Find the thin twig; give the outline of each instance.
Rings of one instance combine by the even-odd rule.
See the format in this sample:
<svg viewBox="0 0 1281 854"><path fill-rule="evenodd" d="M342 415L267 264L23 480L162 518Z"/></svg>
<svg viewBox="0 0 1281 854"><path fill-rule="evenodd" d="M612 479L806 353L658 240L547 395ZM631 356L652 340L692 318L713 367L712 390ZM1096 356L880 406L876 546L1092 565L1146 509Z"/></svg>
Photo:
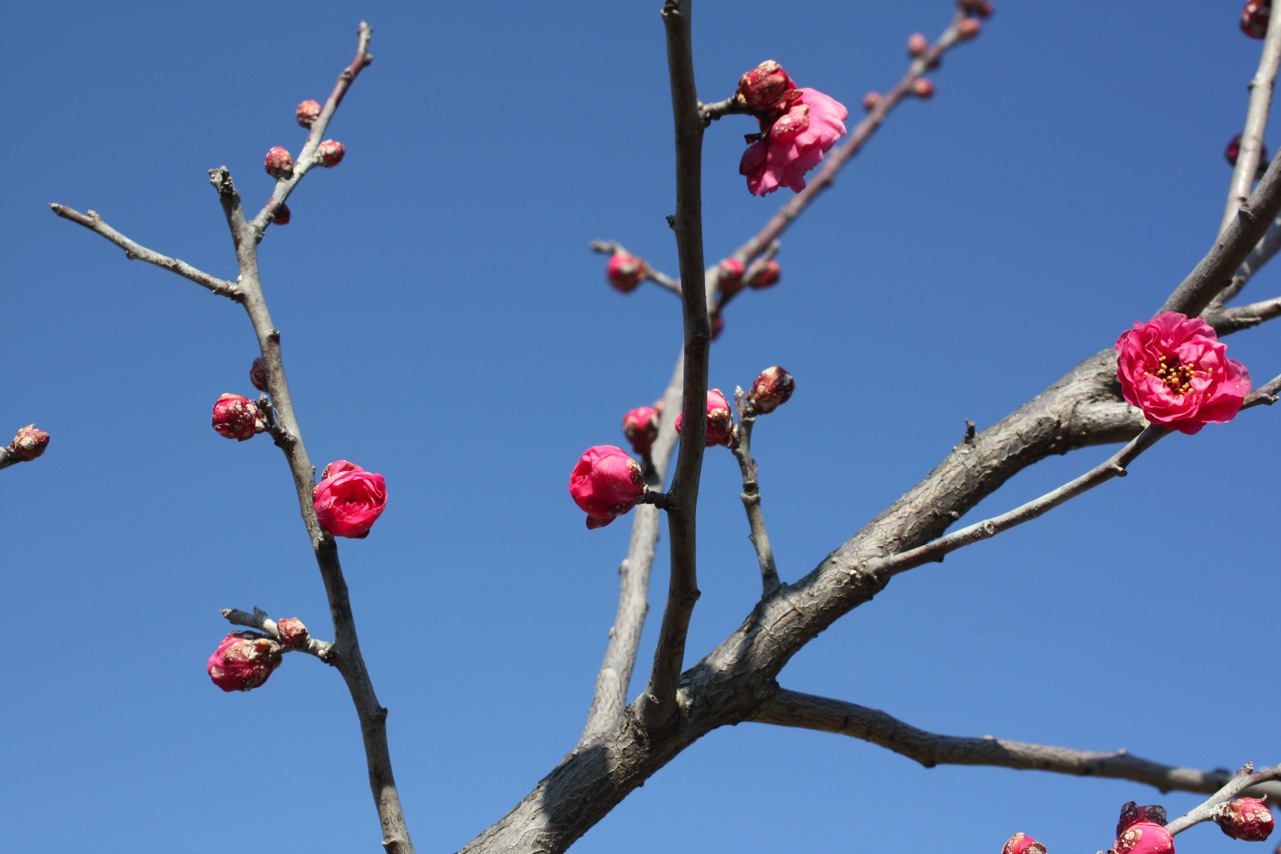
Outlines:
<svg viewBox="0 0 1281 854"><path fill-rule="evenodd" d="M269 618L264 610L255 607L251 613L236 609L223 609L220 613L229 623L257 629L266 633L277 640L280 640L277 623ZM309 636L306 644L302 646L284 646L283 652L297 651L306 653L326 662L330 661L332 654L332 643L317 640Z"/></svg>
<svg viewBox="0 0 1281 854"><path fill-rule="evenodd" d="M103 237L123 250L129 260L140 260L168 270L201 285L215 294L239 301L242 296L236 284L205 273L179 259L169 257L141 245L107 225L95 211L91 210L86 214L56 203L51 203L50 208L58 216L81 225Z"/></svg>
<svg viewBox="0 0 1281 854"><path fill-rule="evenodd" d="M1231 181L1224 213L1219 232L1223 232L1234 218L1237 211L1247 201L1261 158L1262 144L1266 131L1274 87L1281 62L1281 21L1270 18L1257 70L1249 85L1250 94L1244 128L1240 138L1238 155Z"/></svg>
<svg viewBox="0 0 1281 854"><path fill-rule="evenodd" d="M679 282L645 262L645 279L651 280L663 288L679 296L681 291ZM628 251L619 243L614 241L596 240L589 243L589 248L594 252L612 256L616 253Z"/></svg>
<svg viewBox="0 0 1281 854"><path fill-rule="evenodd" d="M743 489L740 497L745 509L749 525L749 538L756 552L762 580L763 597L768 597L778 589L780 582L762 510L757 466L751 455L750 442L756 416L755 411L746 403L744 391L740 387L735 390L735 400L739 420L731 450L739 463L742 477Z"/></svg>
<svg viewBox="0 0 1281 854"><path fill-rule="evenodd" d="M1173 834L1177 834L1199 823L1214 819L1217 806L1230 800L1249 788L1273 781L1281 780L1281 764L1254 773L1251 765L1247 764L1208 799L1182 816L1168 823L1165 827Z"/></svg>

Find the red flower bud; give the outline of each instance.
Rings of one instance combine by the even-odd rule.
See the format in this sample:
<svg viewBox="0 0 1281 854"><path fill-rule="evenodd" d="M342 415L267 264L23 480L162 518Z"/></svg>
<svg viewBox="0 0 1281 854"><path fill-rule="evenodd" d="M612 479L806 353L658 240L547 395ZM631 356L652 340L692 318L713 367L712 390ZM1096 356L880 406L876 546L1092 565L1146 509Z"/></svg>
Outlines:
<svg viewBox="0 0 1281 854"><path fill-rule="evenodd" d="M343 158L345 154L345 146L341 143L334 140L326 140L321 142L317 150L317 156L321 165L325 167L332 167L337 165Z"/></svg>
<svg viewBox="0 0 1281 854"><path fill-rule="evenodd" d="M979 33L981 29L981 24L979 20L975 18L967 18L962 20L957 29L958 37L963 40L970 40L976 37Z"/></svg>
<svg viewBox="0 0 1281 854"><path fill-rule="evenodd" d="M571 473L569 490L574 501L587 514L587 528L592 529L605 526L631 509L646 490L641 466L620 448L609 445L599 445L588 449L580 458Z"/></svg>
<svg viewBox="0 0 1281 854"><path fill-rule="evenodd" d="M915 58L922 56L928 50L929 46L928 40L924 34L918 32L912 34L909 38L907 44L908 53L910 57Z"/></svg>
<svg viewBox="0 0 1281 854"><path fill-rule="evenodd" d="M281 662L280 645L269 637L256 632L238 632L227 635L208 660L207 670L212 681L224 691L248 691L263 684Z"/></svg>
<svg viewBox="0 0 1281 854"><path fill-rule="evenodd" d="M1265 841L1272 831L1274 824L1273 817L1268 807L1263 801L1252 798L1240 798L1223 803L1217 808L1214 819L1226 835L1234 839L1246 841Z"/></svg>
<svg viewBox="0 0 1281 854"><path fill-rule="evenodd" d="M736 99L752 111L768 111L780 105L787 94L797 88L787 73L776 61L768 60L741 76L736 93Z"/></svg>
<svg viewBox="0 0 1281 854"><path fill-rule="evenodd" d="M773 259L766 260L757 259L749 268L746 274L746 279L750 287L754 289L763 289L773 286L780 280L781 270L779 263Z"/></svg>
<svg viewBox="0 0 1281 854"><path fill-rule="evenodd" d="M1229 143L1225 151L1225 157L1231 166L1235 166L1240 153L1241 141L1241 134L1237 134ZM1255 180L1261 179L1269 164L1267 148L1260 144L1259 162L1256 171Z"/></svg>
<svg viewBox="0 0 1281 854"><path fill-rule="evenodd" d="M1002 850L1001 854L1046 854L1046 847L1033 838L1019 832L1008 840Z"/></svg>
<svg viewBox="0 0 1281 854"><path fill-rule="evenodd" d="M1144 821L1140 821L1130 826L1119 835L1113 846L1114 854L1176 854L1172 834L1162 825Z"/></svg>
<svg viewBox="0 0 1281 854"><path fill-rule="evenodd" d="M795 388L794 377L779 366L771 366L758 375L748 395L748 401L757 413L764 414L771 412L789 399Z"/></svg>
<svg viewBox="0 0 1281 854"><path fill-rule="evenodd" d="M1135 801L1129 801L1122 807L1116 831L1118 837L1129 827L1137 822L1146 822L1164 825L1168 820L1167 812L1162 805L1151 805L1139 806Z"/></svg>
<svg viewBox="0 0 1281 854"><path fill-rule="evenodd" d="M267 372L264 357L258 357L253 360L249 374L250 379L253 386L260 391L267 392Z"/></svg>
<svg viewBox="0 0 1281 854"><path fill-rule="evenodd" d="M922 99L928 99L932 97L935 91L935 87L931 80L924 78L917 78L912 85L912 90L915 95Z"/></svg>
<svg viewBox="0 0 1281 854"><path fill-rule="evenodd" d="M22 461L31 461L44 454L51 436L46 432L37 428L32 423L17 431L9 447L12 454Z"/></svg>
<svg viewBox="0 0 1281 854"><path fill-rule="evenodd" d="M272 177L278 179L287 179L293 175L293 159L288 150L277 145L269 150L264 161L265 171Z"/></svg>
<svg viewBox="0 0 1281 854"><path fill-rule="evenodd" d="M631 410L626 413L622 421L622 428L624 434L637 454L644 454L649 452L657 435L659 427L659 415L653 407L643 406Z"/></svg>
<svg viewBox="0 0 1281 854"><path fill-rule="evenodd" d="M319 523L330 535L351 538L365 538L373 525L384 511L387 497L384 477L380 474L366 471L361 467L345 460L338 460L331 463L323 470L321 480L313 489L313 505Z"/></svg>
<svg viewBox="0 0 1281 854"><path fill-rule="evenodd" d="M288 206L283 203L278 203L275 208L272 221L277 225L284 225L289 223L291 218L291 212Z"/></svg>
<svg viewBox="0 0 1281 854"><path fill-rule="evenodd" d="M708 391L706 400L707 418L705 445L709 447L720 444L727 444L732 437L734 429L733 418L726 398L719 389L712 389ZM675 427L678 433L682 433L683 413L677 416Z"/></svg>
<svg viewBox="0 0 1281 854"><path fill-rule="evenodd" d="M612 255L607 266L607 278L610 284L617 290L623 293L628 293L636 289L648 274L648 269L644 261L626 252L619 251Z"/></svg>
<svg viewBox="0 0 1281 854"><path fill-rule="evenodd" d="M743 288L745 268L741 261L734 258L726 258L719 263L717 269L717 288L723 297L731 296Z"/></svg>
<svg viewBox="0 0 1281 854"><path fill-rule="evenodd" d="M989 18L993 11L992 3L987 0L959 0L958 4L968 15L972 15L981 18Z"/></svg>
<svg viewBox="0 0 1281 854"><path fill-rule="evenodd" d="M240 395L230 394L223 394L213 406L212 426L219 435L241 441L249 439L266 428L265 420L256 403Z"/></svg>
<svg viewBox="0 0 1281 854"><path fill-rule="evenodd" d="M309 639L308 630L299 618L283 618L276 623L280 641L284 646L295 648L305 647Z"/></svg>
<svg viewBox="0 0 1281 854"><path fill-rule="evenodd" d="M1265 38L1270 16L1270 0L1249 0L1245 5L1241 14L1239 25L1243 33L1252 38L1261 39Z"/></svg>
<svg viewBox="0 0 1281 854"><path fill-rule="evenodd" d="M297 104L296 111L296 119L299 125L306 128L310 128L319 116L322 110L321 104L314 100L306 100Z"/></svg>
<svg viewBox="0 0 1281 854"><path fill-rule="evenodd" d="M863 96L862 103L864 110L870 112L882 101L882 95L878 92L870 91Z"/></svg>

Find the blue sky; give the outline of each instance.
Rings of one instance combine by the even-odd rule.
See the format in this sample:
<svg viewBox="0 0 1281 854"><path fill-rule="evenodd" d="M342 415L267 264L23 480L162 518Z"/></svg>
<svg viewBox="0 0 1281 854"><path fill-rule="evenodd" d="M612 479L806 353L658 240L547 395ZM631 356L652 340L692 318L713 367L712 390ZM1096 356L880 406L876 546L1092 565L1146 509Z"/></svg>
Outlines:
<svg viewBox="0 0 1281 854"><path fill-rule="evenodd" d="M378 850L356 720L336 672L293 655L261 691L227 696L210 684L203 663L227 629L217 610L258 605L326 636L326 606L282 458L268 440L229 443L207 426L220 392L247 393L254 340L242 310L188 282L140 263L47 211L49 201L92 210L140 243L231 278L235 261L207 169L227 164L248 202L271 192L261 159L271 145L301 146L293 105L325 94L353 53L358 20L374 24L374 56L329 129L348 149L340 167L310 175L291 199L293 222L266 235L262 272L312 461L348 458L387 476L389 507L369 538L340 545L367 659L386 707L398 781L418 851L454 851L511 808L576 742L611 622L627 524L588 533L564 486L576 458L590 444L621 443L620 416L661 393L681 340L676 300L651 285L625 298L610 289L588 241L613 238L674 275L670 114L659 3L559 4L33 4L7 30L4 229L9 249L0 430L35 422L54 436L45 458L1 472L7 616L0 849L212 853L248 845L316 852ZM945 58L932 101L906 103L783 242L781 284L735 301L713 353L711 384L729 390L777 362L797 376L796 396L755 430L767 520L784 580L800 577L933 467L962 436L966 418L987 427L1154 310L1213 242L1231 175L1221 151L1240 127L1260 44L1237 31L1238 3L999 3L979 39ZM1117 480L1030 524L905 576L815 641L781 675L783 686L878 707L925 729L1136 753L1163 762L1206 768L1281 762L1277 710L1277 413L1255 408L1231 424L1164 440ZM712 733L646 783L574 848L584 852L993 851L1020 829L1062 851L1106 849L1121 803L1160 801L1179 814L1200 799L1130 784L997 769L934 768L837 736L745 724ZM952 12L947 1L696 4L694 61L703 100L727 98L740 74L766 58L851 106L902 76L908 33L939 34ZM688 650L693 661L736 627L760 590L729 453L708 453L700 515L700 589ZM751 198L736 170L749 120L730 117L706 134L704 208L709 261L737 248L786 198ZM1113 452L1101 447L1049 460L1016 478L977 511L996 514L1076 476ZM1267 327L1228 340L1260 383L1281 371L1277 330ZM1180 848L1224 852L1232 842L1203 826ZM1252 300L1276 295L1277 271L1265 269L1245 293ZM661 599L654 597L642 660L648 660Z"/></svg>

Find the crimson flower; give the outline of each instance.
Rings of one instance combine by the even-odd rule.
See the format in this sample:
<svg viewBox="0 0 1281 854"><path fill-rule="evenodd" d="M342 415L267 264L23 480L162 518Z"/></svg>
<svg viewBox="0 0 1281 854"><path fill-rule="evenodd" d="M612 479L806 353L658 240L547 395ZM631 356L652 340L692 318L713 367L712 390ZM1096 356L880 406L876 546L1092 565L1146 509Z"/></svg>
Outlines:
<svg viewBox="0 0 1281 854"><path fill-rule="evenodd" d="M1178 312L1166 312L1145 323L1139 322L1117 339L1118 375L1125 400L1143 411L1150 423L1188 434L1196 434L1208 422L1224 423L1235 417L1251 387L1250 375L1241 362L1226 358L1226 346L1218 340L1214 329L1201 318L1189 318Z"/></svg>
<svg viewBox="0 0 1281 854"><path fill-rule="evenodd" d="M248 691L263 684L281 662L281 649L278 643L265 635L255 632L235 632L226 636L208 660L207 671L212 681L224 691Z"/></svg>
<svg viewBox="0 0 1281 854"><path fill-rule="evenodd" d="M603 527L630 510L646 490L642 469L639 464L618 446L600 445L589 448L580 458L571 473L569 490L574 501L588 515L586 522L589 529Z"/></svg>
<svg viewBox="0 0 1281 854"><path fill-rule="evenodd" d="M805 175L821 161L824 155L846 131L844 122L848 115L846 106L813 88L794 90L795 97L788 102L786 111L768 126L763 119L760 138L746 149L740 163L740 174L746 176L750 194L763 196L785 185L797 193L806 187Z"/></svg>
<svg viewBox="0 0 1281 854"><path fill-rule="evenodd" d="M385 480L381 474L373 473L345 460L337 460L325 468L320 483L313 489L313 504L320 525L332 535L350 538L365 538L372 526L385 509L386 497Z"/></svg>

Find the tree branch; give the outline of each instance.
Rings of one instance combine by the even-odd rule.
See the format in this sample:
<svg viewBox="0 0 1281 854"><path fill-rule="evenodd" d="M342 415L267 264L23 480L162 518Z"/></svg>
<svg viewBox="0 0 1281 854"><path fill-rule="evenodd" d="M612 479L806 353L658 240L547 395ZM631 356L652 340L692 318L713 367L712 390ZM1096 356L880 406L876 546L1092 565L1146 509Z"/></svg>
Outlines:
<svg viewBox="0 0 1281 854"><path fill-rule="evenodd" d="M1238 209L1245 204L1258 169L1275 84L1281 61L1281 22L1270 18L1257 70L1249 85L1250 94L1244 128L1240 140L1240 146L1231 181L1225 210L1220 228L1221 234L1233 220Z"/></svg>
<svg viewBox="0 0 1281 854"><path fill-rule="evenodd" d="M769 596L780 586L779 578L763 515L757 467L750 450L751 436L757 414L746 405L744 392L741 387L736 389L735 400L739 421L731 449L740 466L743 488L740 496L747 516L749 527L749 538L756 552L761 575L763 596Z"/></svg>
<svg viewBox="0 0 1281 854"><path fill-rule="evenodd" d="M1281 765L1277 765L1254 774L1251 764L1243 767L1217 791L1204 802L1177 819L1168 823L1165 827L1173 834L1177 834L1199 823L1212 820L1216 812L1215 807L1241 794L1248 789L1252 789L1274 781L1281 780Z"/></svg>

